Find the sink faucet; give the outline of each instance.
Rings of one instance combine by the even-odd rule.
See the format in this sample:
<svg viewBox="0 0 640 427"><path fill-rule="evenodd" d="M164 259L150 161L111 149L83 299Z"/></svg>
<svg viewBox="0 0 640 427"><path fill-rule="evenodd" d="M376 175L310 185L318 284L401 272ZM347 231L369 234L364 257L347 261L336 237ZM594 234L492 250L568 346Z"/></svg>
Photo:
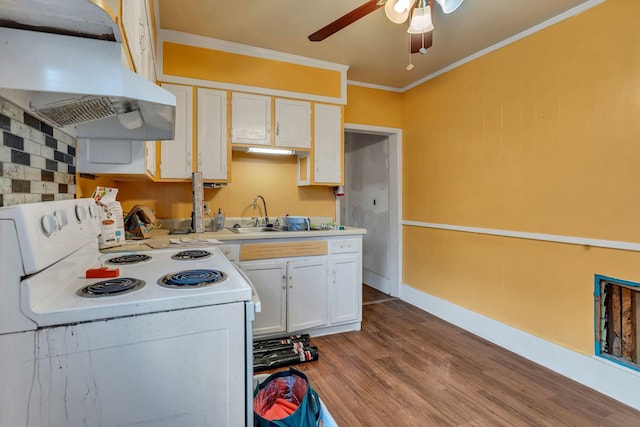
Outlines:
<svg viewBox="0 0 640 427"><path fill-rule="evenodd" d="M257 207L257 203L259 198L262 199L264 210L265 227L269 225L269 220L267 212L266 202L263 196L259 195L257 195L254 200L253 207L254 211Z"/></svg>

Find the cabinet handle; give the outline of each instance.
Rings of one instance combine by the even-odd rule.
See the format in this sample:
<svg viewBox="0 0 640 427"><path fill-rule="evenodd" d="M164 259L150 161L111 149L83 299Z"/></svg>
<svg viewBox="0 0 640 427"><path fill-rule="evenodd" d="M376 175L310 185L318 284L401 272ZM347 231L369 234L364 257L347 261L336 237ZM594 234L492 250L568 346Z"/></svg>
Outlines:
<svg viewBox="0 0 640 427"><path fill-rule="evenodd" d="M276 122L276 136L279 136L279 122Z"/></svg>

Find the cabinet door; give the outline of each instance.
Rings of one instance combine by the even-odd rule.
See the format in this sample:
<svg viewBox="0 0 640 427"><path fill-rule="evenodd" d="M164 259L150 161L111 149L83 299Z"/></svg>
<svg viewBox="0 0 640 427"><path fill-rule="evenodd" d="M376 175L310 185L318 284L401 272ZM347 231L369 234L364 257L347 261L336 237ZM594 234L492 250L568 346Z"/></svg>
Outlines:
<svg viewBox="0 0 640 427"><path fill-rule="evenodd" d="M84 173L132 174L145 174L145 141L91 139L81 138L78 141L78 171Z"/></svg>
<svg viewBox="0 0 640 427"><path fill-rule="evenodd" d="M240 268L249 278L257 291L261 304L261 312L257 313L253 325L253 331L255 335L283 332L286 330L286 263L283 262L255 261L240 262Z"/></svg>
<svg viewBox="0 0 640 427"><path fill-rule="evenodd" d="M275 99L275 106L276 110L275 145L277 146L293 148L310 149L311 145L311 107L309 102L281 99Z"/></svg>
<svg viewBox="0 0 640 427"><path fill-rule="evenodd" d="M271 97L240 93L232 93L232 143L248 144L253 145L270 145L271 111Z"/></svg>
<svg viewBox="0 0 640 427"><path fill-rule="evenodd" d="M314 104L314 183L321 184L329 184L342 185L343 159L343 142L342 119L342 111L340 106L320 104Z"/></svg>
<svg viewBox="0 0 640 427"><path fill-rule="evenodd" d="M317 326L328 324L328 312L327 271L327 264L326 257L315 257L311 259L289 262L287 268L287 298L288 316L287 323L289 332L294 332Z"/></svg>
<svg viewBox="0 0 640 427"><path fill-rule="evenodd" d="M197 88L197 159L198 171L203 172L204 180L227 180L227 130L226 126L227 120L226 110L227 106L227 92L208 89Z"/></svg>
<svg viewBox="0 0 640 427"><path fill-rule="evenodd" d="M155 177L156 175L157 143L156 141L147 141L145 145L146 149L146 154L145 152L146 160L146 171L150 176Z"/></svg>
<svg viewBox="0 0 640 427"><path fill-rule="evenodd" d="M361 319L361 294L362 290L361 267L361 258L357 255L334 255L330 257L329 266L330 314L330 319L331 323L359 320Z"/></svg>
<svg viewBox="0 0 640 427"><path fill-rule="evenodd" d="M162 87L172 93L176 96L175 135L174 140L169 140L161 141L160 166L160 177L163 179L181 179L190 178L193 171L192 160L192 143L193 139L192 134L193 106L192 102L193 96L193 91L192 87L169 84L163 84Z"/></svg>

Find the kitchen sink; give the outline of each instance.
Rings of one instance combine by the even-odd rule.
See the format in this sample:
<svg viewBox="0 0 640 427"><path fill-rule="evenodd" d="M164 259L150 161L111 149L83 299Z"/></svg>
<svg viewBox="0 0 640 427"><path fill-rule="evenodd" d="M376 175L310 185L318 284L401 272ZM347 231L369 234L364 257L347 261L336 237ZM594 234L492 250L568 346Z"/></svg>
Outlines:
<svg viewBox="0 0 640 427"><path fill-rule="evenodd" d="M293 232L298 231L308 231L306 230L290 230L285 226L275 226L271 227L259 226L243 226L241 227L225 227L229 230L235 233L250 233L273 232L285 232L289 231ZM325 227L312 227L310 231L330 230L333 228Z"/></svg>
<svg viewBox="0 0 640 427"><path fill-rule="evenodd" d="M235 233L254 233L274 231L280 231L282 230L272 227L256 226L249 226L245 227L227 227L227 229Z"/></svg>

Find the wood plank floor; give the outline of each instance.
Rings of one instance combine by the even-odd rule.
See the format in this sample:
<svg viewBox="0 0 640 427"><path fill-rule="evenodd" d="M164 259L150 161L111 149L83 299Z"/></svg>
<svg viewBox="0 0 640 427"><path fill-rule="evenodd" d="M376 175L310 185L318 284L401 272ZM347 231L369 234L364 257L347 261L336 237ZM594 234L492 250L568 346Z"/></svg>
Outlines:
<svg viewBox="0 0 640 427"><path fill-rule="evenodd" d="M311 343L319 348L320 360L295 366L305 373L340 427L355 426L466 426L640 426L640 413L603 395L449 324L398 299L389 299L366 287L364 303L362 331L312 338Z"/></svg>

